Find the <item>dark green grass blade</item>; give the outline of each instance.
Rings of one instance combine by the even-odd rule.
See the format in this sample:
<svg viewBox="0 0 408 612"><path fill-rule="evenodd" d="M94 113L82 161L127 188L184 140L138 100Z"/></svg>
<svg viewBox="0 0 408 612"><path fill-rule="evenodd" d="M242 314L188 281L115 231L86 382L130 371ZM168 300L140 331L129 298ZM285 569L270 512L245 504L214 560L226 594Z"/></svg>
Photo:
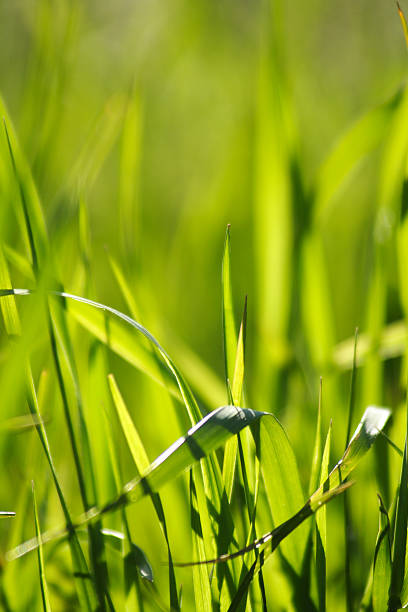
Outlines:
<svg viewBox="0 0 408 612"><path fill-rule="evenodd" d="M0 100L0 111L3 118L5 136L10 156L13 172L17 183L23 215L23 234L26 238L28 250L30 255L31 262L35 271L38 271L40 265L42 266L48 251L48 240L45 223L38 195L28 166L21 152L13 129L8 118L6 123L7 112L1 99Z"/></svg>
<svg viewBox="0 0 408 612"><path fill-rule="evenodd" d="M62 306L58 303L49 304L49 330L51 345L63 407L66 426L68 430L72 453L83 506L85 512L97 503L95 477L81 395L74 356ZM89 535L90 556L94 581L101 610L105 610L105 595L108 591L108 578L107 567L105 559L103 539L100 534L101 525L90 525L88 529ZM75 412L78 416L78 434L75 430L73 418Z"/></svg>
<svg viewBox="0 0 408 612"><path fill-rule="evenodd" d="M72 522L59 480L56 473L44 425L40 411L30 365L27 361L26 367L27 373L27 401L29 409L35 420L35 427L40 439L53 479L67 526L69 530L69 542L73 566L74 575L79 576L85 576L89 575L87 564L80 545L75 533L69 529ZM84 610L91 610L95 603L93 591L89 584L87 579L76 578L76 582L79 599ZM8 317L8 328L10 333L15 334L19 332L20 327L20 323L15 301L10 301L8 306L9 310ZM4 258L0 262L0 273L4 277L8 277L8 271Z"/></svg>
<svg viewBox="0 0 408 612"><path fill-rule="evenodd" d="M408 522L408 474L407 451L407 435L406 433L405 442L404 453L402 461L401 474L399 483L399 487L393 546L391 580L389 592L388 611L394 612L401 607L401 593L403 585L405 571L406 555L407 526ZM408 417L407 419L407 429L408 427ZM407 409L407 418L408 416L408 407Z"/></svg>
<svg viewBox="0 0 408 612"><path fill-rule="evenodd" d="M30 369L28 365L28 390L27 399L30 412L37 417L38 422L36 429L46 457L50 469L66 523L68 531L68 541L70 548L75 579L80 603L82 608L89 611L93 610L96 604L96 600L94 592L89 582L88 578L81 578L81 576L90 576L88 566L76 533L72 528L73 523L68 509L54 465L44 425L41 418L37 397Z"/></svg>
<svg viewBox="0 0 408 612"><path fill-rule="evenodd" d="M39 572L41 592L42 598L42 603L44 612L51 612L51 607L49 599L48 588L45 573L45 569L43 549L41 537L41 531L39 523L39 519L38 515L36 498L35 493L34 482L32 482L32 489L35 525L36 534L39 544L37 551Z"/></svg>
<svg viewBox="0 0 408 612"><path fill-rule="evenodd" d="M387 511L380 496L378 496L379 500L379 530L377 538L374 557L373 578L372 594L373 612L381 612L387 610L388 595L391 573L391 555L390 532L390 522Z"/></svg>

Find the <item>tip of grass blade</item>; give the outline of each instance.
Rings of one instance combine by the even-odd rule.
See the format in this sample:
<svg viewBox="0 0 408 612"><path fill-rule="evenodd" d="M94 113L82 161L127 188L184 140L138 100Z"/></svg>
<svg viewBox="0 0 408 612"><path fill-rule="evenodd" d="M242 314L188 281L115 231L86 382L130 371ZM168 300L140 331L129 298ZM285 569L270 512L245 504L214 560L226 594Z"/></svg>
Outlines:
<svg viewBox="0 0 408 612"><path fill-rule="evenodd" d="M403 29L406 45L408 50L408 28L406 19L401 7L398 1L397 2L397 8L401 22Z"/></svg>

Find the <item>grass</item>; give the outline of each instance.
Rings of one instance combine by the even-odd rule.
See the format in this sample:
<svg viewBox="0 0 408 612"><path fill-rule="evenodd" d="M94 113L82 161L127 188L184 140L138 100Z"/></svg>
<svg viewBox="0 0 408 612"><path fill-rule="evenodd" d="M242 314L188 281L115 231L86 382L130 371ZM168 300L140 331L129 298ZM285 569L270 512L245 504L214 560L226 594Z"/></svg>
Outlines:
<svg viewBox="0 0 408 612"><path fill-rule="evenodd" d="M245 3L177 2L173 5L108 3L103 10L88 3L40 1L34 10L28 2L4 11L1 64L4 74L0 147L0 385L1 393L0 606L6 610L194 610L395 611L408 605L406 360L408 295L406 269L408 242L406 203L408 144L404 6L384 12L381 2L351 16L349 47L355 55L344 71L348 50L342 47L347 8L338 6L338 33L318 0L310 5L259 2L248 8ZM8 32L15 29L26 43L15 52L15 71L4 61L16 45ZM309 50L325 30L324 53ZM316 103L317 82L323 93Z"/></svg>

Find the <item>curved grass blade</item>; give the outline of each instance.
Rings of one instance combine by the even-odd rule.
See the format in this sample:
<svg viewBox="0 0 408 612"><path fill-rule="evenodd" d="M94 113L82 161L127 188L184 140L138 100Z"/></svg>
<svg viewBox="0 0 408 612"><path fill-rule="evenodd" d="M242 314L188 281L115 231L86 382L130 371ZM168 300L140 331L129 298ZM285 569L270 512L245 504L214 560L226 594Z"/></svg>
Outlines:
<svg viewBox="0 0 408 612"><path fill-rule="evenodd" d="M84 610L91 610L95 604L95 598L94 593L87 579L83 579L78 576L90 576L85 558L82 549L75 533L72 529L72 521L70 515L57 475L53 461L43 421L41 415L29 361L26 365L27 395L27 401L30 412L35 420L35 426L49 466L60 503L69 534L68 540L71 553L74 575L79 577L75 579L79 600ZM16 305L13 301L9 303L9 308L12 309L9 320L13 322L13 327L8 328L14 333L20 329L20 323ZM8 276L8 271L4 258L1 262L1 274Z"/></svg>
<svg viewBox="0 0 408 612"><path fill-rule="evenodd" d="M257 574L273 552L282 541L320 508L329 501L346 490L353 483L345 482L347 478L370 448L381 430L385 425L390 415L389 409L371 406L367 408L342 457L333 469L323 484L316 490L303 507L273 530L251 544L235 553L223 555L215 559L207 560L206 563L219 563L235 558L256 549L263 549L268 544L269 551L263 550L242 581L230 608L231 612L237 609L253 578ZM182 565L193 565L191 562Z"/></svg>
<svg viewBox="0 0 408 612"><path fill-rule="evenodd" d="M36 498L35 493L34 482L32 482L32 491L33 499L34 513L36 536L38 540L39 544L37 549L38 557L38 561L40 581L42 600L43 608L44 612L51 612L51 608L49 599L48 588L45 575L45 570L43 550L39 521Z"/></svg>
<svg viewBox="0 0 408 612"><path fill-rule="evenodd" d="M192 386L209 406L220 406L225 400L225 385L214 371L188 346L177 337L169 331L169 326L166 321L163 330L170 342L177 362L185 373ZM158 366L140 343L136 342L133 335L126 329L112 321L111 333L109 337L109 346L114 351L129 362L143 371L159 384L164 385L162 378L166 371L160 371L161 377L158 376ZM137 321L140 317L139 310L127 280L117 261L109 254L108 259L114 276L131 315ZM103 342L108 342L106 335L106 326L104 321L94 331L85 317L81 317L78 321L91 332L96 333ZM179 400L179 394L170 376L165 381L167 390ZM150 299L148 308L152 308ZM135 358L140 352L140 357Z"/></svg>
<svg viewBox="0 0 408 612"><path fill-rule="evenodd" d="M83 514L73 527L77 528L97 519L103 515L138 501L147 495L156 492L169 481L190 467L197 461L205 457L225 443L228 438L237 433L247 426L252 424L264 416L273 416L271 414L230 406L223 406L210 413L188 431L186 435L176 441L154 461L150 464L149 468L140 478L136 478L125 485L121 494L116 497L110 502L99 508L95 507ZM37 544L36 538L27 542L9 553L9 558L16 558L35 548ZM44 543L63 536L66 530L57 529L43 534Z"/></svg>
<svg viewBox="0 0 408 612"><path fill-rule="evenodd" d="M404 34L404 36L407 48L408 48L408 28L406 19L404 14L400 6L399 2L397 2L397 7L402 26Z"/></svg>
<svg viewBox="0 0 408 612"><path fill-rule="evenodd" d="M390 583L391 573L391 555L390 532L390 522L387 511L384 505L380 495L378 495L379 503L379 530L376 543L374 558L373 577L372 594L373 612L382 612L387 609L388 595L388 591Z"/></svg>

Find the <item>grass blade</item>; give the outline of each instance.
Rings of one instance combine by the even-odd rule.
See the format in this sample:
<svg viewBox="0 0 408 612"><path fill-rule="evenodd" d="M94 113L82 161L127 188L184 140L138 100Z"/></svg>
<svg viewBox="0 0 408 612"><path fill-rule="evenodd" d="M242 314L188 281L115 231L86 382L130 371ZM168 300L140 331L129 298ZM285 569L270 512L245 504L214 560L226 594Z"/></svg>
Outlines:
<svg viewBox="0 0 408 612"><path fill-rule="evenodd" d="M127 409L112 373L109 377L109 385L115 407L116 407L120 422L139 475L145 473L149 467L149 461L141 439ZM179 610L180 608L178 599L177 586L173 563L164 511L160 497L157 493L152 493L151 498L156 513L166 542L168 554L169 570L170 598L170 607L175 610Z"/></svg>
<svg viewBox="0 0 408 612"><path fill-rule="evenodd" d="M36 536L38 540L39 544L37 550L40 581L42 600L43 608L44 612L51 612L51 608L49 599L48 588L45 575L45 570L43 549L41 537L41 531L39 523L39 519L38 515L36 498L35 493L34 482L32 482L32 489L34 512L35 524Z"/></svg>
<svg viewBox="0 0 408 612"><path fill-rule="evenodd" d="M321 510L316 514L315 537L315 551L316 573L318 595L319 611L321 612L326 610L326 569L327 547L327 535L326 512L326 507L322 506ZM332 424L330 424L324 447L321 465L320 486L327 480L329 472L329 463L331 443L331 438Z"/></svg>
<svg viewBox="0 0 408 612"><path fill-rule="evenodd" d="M395 526L394 532L391 577L388 605L388 612L394 612L401 607L401 594L404 580L405 568L405 564L408 517L408 472L407 449L407 440L408 434L406 434L399 486ZM407 408L407 432L408 430L408 406Z"/></svg>
<svg viewBox="0 0 408 612"><path fill-rule="evenodd" d="M373 578L372 594L373 612L381 612L387 609L388 595L388 591L390 583L391 571L391 555L390 532L390 522L387 511L380 496L378 494L379 504L379 530L377 538L374 557Z"/></svg>
<svg viewBox="0 0 408 612"><path fill-rule="evenodd" d="M261 553L249 570L242 581L235 597L230 607L230 612L236 611L252 580L277 547L282 542L308 518L313 515L316 511L332 499L345 491L353 483L345 482L347 478L370 448L381 430L385 425L390 415L390 411L384 408L368 407L365 412L345 452L325 481L315 492L301 509L273 530L243 549L230 555L224 555L216 559L208 560L207 563L217 563L226 561L256 549L261 549ZM263 549L268 545L268 551Z"/></svg>

